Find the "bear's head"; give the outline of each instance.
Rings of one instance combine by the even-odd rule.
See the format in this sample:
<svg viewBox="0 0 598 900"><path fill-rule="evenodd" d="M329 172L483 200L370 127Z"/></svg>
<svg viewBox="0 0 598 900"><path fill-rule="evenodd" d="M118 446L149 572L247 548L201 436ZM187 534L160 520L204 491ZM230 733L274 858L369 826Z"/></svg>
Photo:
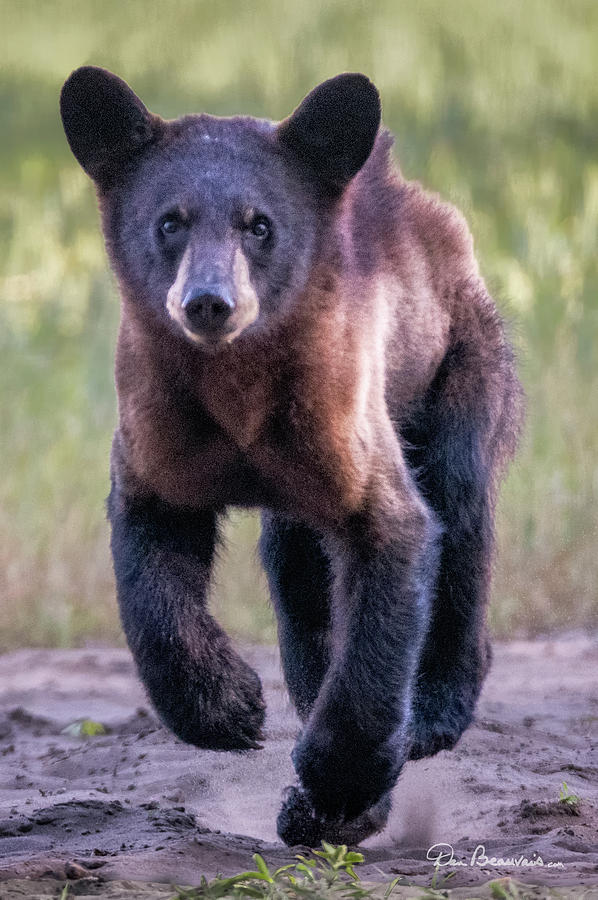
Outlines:
<svg viewBox="0 0 598 900"><path fill-rule="evenodd" d="M380 125L380 100L375 86L362 74L342 74L316 87L287 119L279 123L245 117L223 118L196 114L169 122L149 112L125 82L102 68L82 67L73 72L63 86L60 103L63 124L72 152L97 187L107 248L124 296L133 305L137 315L153 320L206 350L215 351L283 316L305 287L324 233L348 185L370 156Z"/></svg>

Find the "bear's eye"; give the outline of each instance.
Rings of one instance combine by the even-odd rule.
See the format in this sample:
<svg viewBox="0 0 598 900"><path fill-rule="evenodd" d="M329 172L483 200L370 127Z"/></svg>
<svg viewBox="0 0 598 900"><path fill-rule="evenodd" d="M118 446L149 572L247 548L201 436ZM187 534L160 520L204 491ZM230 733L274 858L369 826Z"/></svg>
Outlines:
<svg viewBox="0 0 598 900"><path fill-rule="evenodd" d="M185 224L179 216L175 214L169 214L162 219L159 228L160 232L165 236L173 235L185 227Z"/></svg>
<svg viewBox="0 0 598 900"><path fill-rule="evenodd" d="M164 222L163 222L161 227L163 232L166 234L172 234L178 230L179 224L176 219L168 219Z"/></svg>
<svg viewBox="0 0 598 900"><path fill-rule="evenodd" d="M249 226L248 230L252 235L262 241L266 240L271 235L271 224L266 216L262 215L255 217Z"/></svg>

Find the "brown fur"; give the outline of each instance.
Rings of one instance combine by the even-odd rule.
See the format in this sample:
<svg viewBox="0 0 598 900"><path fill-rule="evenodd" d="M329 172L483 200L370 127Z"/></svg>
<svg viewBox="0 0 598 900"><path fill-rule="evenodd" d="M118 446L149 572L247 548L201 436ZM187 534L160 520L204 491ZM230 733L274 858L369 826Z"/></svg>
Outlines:
<svg viewBox="0 0 598 900"><path fill-rule="evenodd" d="M477 307L480 294L468 289L472 307L463 309L463 285L480 283L468 228L459 212L397 176L387 175L375 153L356 177L341 205L339 232L350 233L364 203L370 203L365 227L394 215L396 228L387 227L377 261L367 260L377 273L373 283L353 269L339 266L340 248L328 247L318 262L309 286L286 323L274 332L235 343L206 358L187 345L154 330L152 321L141 319L126 297L116 358L121 453L141 486L174 503L193 506L247 503L246 489L238 486L251 471L252 503L290 509L317 526L338 524L367 505L369 493L385 493L384 468L380 458L381 442L388 441L398 460L401 454L388 420L399 421L424 397L451 340L466 340L480 347L495 337ZM375 175L385 181L377 207L372 205L371 181ZM384 132L377 142L388 144Z"/></svg>

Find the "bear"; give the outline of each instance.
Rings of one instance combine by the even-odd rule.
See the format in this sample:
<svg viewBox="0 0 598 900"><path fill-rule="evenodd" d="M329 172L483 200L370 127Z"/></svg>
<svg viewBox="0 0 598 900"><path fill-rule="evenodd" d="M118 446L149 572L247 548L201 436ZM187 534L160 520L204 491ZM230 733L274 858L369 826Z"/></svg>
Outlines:
<svg viewBox="0 0 598 900"><path fill-rule="evenodd" d="M120 618L141 679L161 719L181 740L203 748L244 751L260 749L265 715L261 683L207 609L206 596L223 513L235 506L259 509L262 525L259 547L278 623L281 659L288 691L302 724L292 755L298 781L286 789L276 827L286 844L317 846L322 839L354 845L384 827L391 805L391 792L405 764L453 747L470 724L491 657L486 618L493 557L494 509L499 481L515 451L522 418L522 393L507 329L480 275L468 226L457 209L404 178L392 154L393 137L381 123L380 93L365 75L345 72L320 84L282 121L194 114L170 121L150 112L125 82L102 68L84 65L67 78L59 99L63 124L73 154L95 184L107 250L122 300L115 368L119 418L111 453L111 489L107 505Z"/></svg>

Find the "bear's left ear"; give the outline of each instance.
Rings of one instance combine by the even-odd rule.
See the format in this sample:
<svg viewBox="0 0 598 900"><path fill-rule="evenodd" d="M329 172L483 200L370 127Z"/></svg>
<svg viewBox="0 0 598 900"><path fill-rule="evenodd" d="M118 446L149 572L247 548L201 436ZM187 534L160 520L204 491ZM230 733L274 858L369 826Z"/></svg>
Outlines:
<svg viewBox="0 0 598 900"><path fill-rule="evenodd" d="M373 147L380 123L381 111L380 97L376 88L366 76L356 73L345 73L324 82L310 92L291 116L281 122L277 129L278 139L307 163L328 190L333 193L340 192L366 161Z"/></svg>
<svg viewBox="0 0 598 900"><path fill-rule="evenodd" d="M71 150L84 170L101 186L107 186L129 162L154 140L162 120L148 111L142 102L122 79L102 68L86 65L74 71L64 83L60 98L60 109L63 125Z"/></svg>

